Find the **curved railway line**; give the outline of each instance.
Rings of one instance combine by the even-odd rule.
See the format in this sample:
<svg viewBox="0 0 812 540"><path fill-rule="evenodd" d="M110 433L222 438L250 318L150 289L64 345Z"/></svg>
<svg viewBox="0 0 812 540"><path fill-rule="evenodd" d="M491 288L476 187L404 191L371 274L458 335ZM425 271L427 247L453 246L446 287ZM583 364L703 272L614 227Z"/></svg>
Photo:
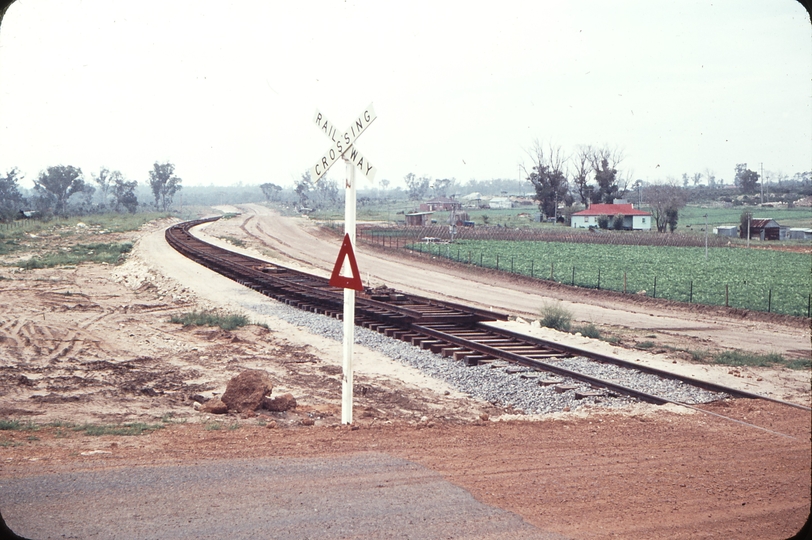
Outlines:
<svg viewBox="0 0 812 540"><path fill-rule="evenodd" d="M503 361L582 382L607 395L624 395L655 404L675 403L687 407L696 408L689 404L678 402L564 368L553 363L557 358L584 357L597 362L609 364L683 382L706 390L740 398L763 399L806 410L812 410L808 407L636 364L613 357L497 328L487 323L507 320L508 315L409 294L386 288L367 289L357 294L355 324L470 365ZM210 269L276 300L298 308L341 319L343 311L343 290L329 286L327 279L227 250L200 240L190 233L190 228L220 219L213 217L178 224L166 229L166 241L181 254ZM539 379L540 384L562 382Z"/></svg>

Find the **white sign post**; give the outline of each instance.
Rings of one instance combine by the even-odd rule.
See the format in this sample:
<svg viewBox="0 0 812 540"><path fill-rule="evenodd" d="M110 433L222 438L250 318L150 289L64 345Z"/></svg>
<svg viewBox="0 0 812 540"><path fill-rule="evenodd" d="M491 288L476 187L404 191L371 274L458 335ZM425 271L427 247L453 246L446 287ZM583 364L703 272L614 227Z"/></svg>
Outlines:
<svg viewBox="0 0 812 540"><path fill-rule="evenodd" d="M318 109L314 116L314 122L323 133L334 142L311 169L311 177L318 181L341 156L345 160L346 166L345 197L345 238L349 238L351 245L350 255L353 261L356 231L356 193L355 172L356 166L369 180L374 180L377 169L356 149L355 141L376 117L372 103L355 120L345 132L339 133L334 126ZM352 424L353 380L353 368L352 364L354 337L355 289L344 285L343 333L342 424ZM341 264L342 250L336 265Z"/></svg>

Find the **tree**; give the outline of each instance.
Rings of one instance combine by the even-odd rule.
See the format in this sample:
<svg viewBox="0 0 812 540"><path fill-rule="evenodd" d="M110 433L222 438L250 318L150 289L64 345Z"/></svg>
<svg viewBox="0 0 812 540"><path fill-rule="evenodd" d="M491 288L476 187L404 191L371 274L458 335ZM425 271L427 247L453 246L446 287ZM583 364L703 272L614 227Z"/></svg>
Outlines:
<svg viewBox="0 0 812 540"><path fill-rule="evenodd" d="M560 147L549 146L547 152L537 140L531 155L534 164L526 179L533 185L540 210L545 217L555 217L557 213L557 206L559 201L563 201L569 191L569 186L565 170L566 159Z"/></svg>
<svg viewBox="0 0 812 540"><path fill-rule="evenodd" d="M168 162L164 163L155 162L153 166L153 170L149 171L149 181L151 189L155 199L155 206L165 212L172 202L174 194L182 188L181 184L182 179L174 175L174 165Z"/></svg>
<svg viewBox="0 0 812 540"><path fill-rule="evenodd" d="M130 213L135 213L138 205L137 197L134 192L138 182L134 180L130 181L125 180L120 172L113 182L112 191L115 211L119 211L120 206L124 206Z"/></svg>
<svg viewBox="0 0 812 540"><path fill-rule="evenodd" d="M594 187L589 184L591 169L591 156L593 151L591 146L579 146L572 158L574 166L574 171L572 179L574 185L581 202L586 205L592 202Z"/></svg>
<svg viewBox="0 0 812 540"><path fill-rule="evenodd" d="M759 177L758 173L748 169L746 163L736 164L735 170L736 172L734 182L736 186L740 188L743 193L748 194L755 193L759 187Z"/></svg>
<svg viewBox="0 0 812 540"><path fill-rule="evenodd" d="M448 190L452 183L452 179L438 179L434 181L433 189L435 197L447 197Z"/></svg>
<svg viewBox="0 0 812 540"><path fill-rule="evenodd" d="M336 206L339 200L339 189L335 180L331 180L324 177L317 182L314 191L313 189L314 195L312 199L314 202L314 207L318 208L331 207Z"/></svg>
<svg viewBox="0 0 812 540"><path fill-rule="evenodd" d="M107 168L101 167L98 175L95 173L91 173L92 178L94 183L98 184L98 190L100 193L100 207L105 208L107 204L109 191L113 183L112 174Z"/></svg>
<svg viewBox="0 0 812 540"><path fill-rule="evenodd" d="M13 220L26 204L26 200L19 191L18 182L23 178L18 169L14 167L7 172L5 176L0 176L0 220L5 221L9 221Z"/></svg>
<svg viewBox="0 0 812 540"><path fill-rule="evenodd" d="M59 165L50 167L44 172L40 173L39 179L35 180L34 187L35 191L39 194L43 203L49 205L53 204L55 214L60 215L64 214L66 209L67 201L73 194L85 191L86 186L82 176L82 172L80 168Z"/></svg>
<svg viewBox="0 0 812 540"><path fill-rule="evenodd" d="M702 173L695 173L692 177L692 182L694 187L696 187L700 184L702 177Z"/></svg>
<svg viewBox="0 0 812 540"><path fill-rule="evenodd" d="M295 183L295 188L294 190L298 198L300 208L306 208L309 198L309 194L313 187L311 180L310 172L306 171L298 182Z"/></svg>
<svg viewBox="0 0 812 540"><path fill-rule="evenodd" d="M387 179L382 179L380 182L381 186L384 191L386 191L390 183L391 182Z"/></svg>
<svg viewBox="0 0 812 540"><path fill-rule="evenodd" d="M413 173L409 173L403 178L407 186L408 194L410 200L419 200L423 198L429 187L430 183L430 178L424 176L417 179Z"/></svg>
<svg viewBox="0 0 812 540"><path fill-rule="evenodd" d="M597 193L593 193L592 202L602 202L610 205L625 189L624 185L623 191L618 184L618 174L617 167L624 158L623 153L618 150L612 150L607 147L595 149L591 152L591 163L595 176L598 189Z"/></svg>
<svg viewBox="0 0 812 540"><path fill-rule="evenodd" d="M711 188L716 188L717 186L716 184L716 180L714 172L708 168L706 168L705 171L705 175L708 181L708 187Z"/></svg>
<svg viewBox="0 0 812 540"><path fill-rule="evenodd" d="M260 187L267 201L271 201L275 200L278 193L282 190L281 186L277 185L273 183L262 183Z"/></svg>
<svg viewBox="0 0 812 540"><path fill-rule="evenodd" d="M685 206L686 202L685 194L684 190L677 186L673 179L666 183L657 183L648 185L644 188L645 194L645 199L649 204L658 232L665 232L670 225L672 233L676 227L678 216L678 211Z"/></svg>

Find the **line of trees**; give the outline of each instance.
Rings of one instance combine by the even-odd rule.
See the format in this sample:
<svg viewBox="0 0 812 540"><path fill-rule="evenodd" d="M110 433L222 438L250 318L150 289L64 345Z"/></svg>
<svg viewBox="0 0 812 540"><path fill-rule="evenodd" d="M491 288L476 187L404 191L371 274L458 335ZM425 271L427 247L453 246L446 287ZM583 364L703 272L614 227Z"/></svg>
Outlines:
<svg viewBox="0 0 812 540"><path fill-rule="evenodd" d="M98 173L91 173L91 181L86 181L81 169L70 165L55 165L41 172L34 181L32 196L27 198L20 189L20 181L24 178L18 168L12 168L0 177L0 220L9 221L18 217L22 211L33 210L42 215L65 215L72 211L79 213L91 213L95 211L127 211L133 213L138 209L139 204L136 192L138 181L126 179L120 171L101 167ZM165 211L171 206L174 196L182 187L182 180L174 174L174 165L168 162L164 163L155 162L149 173L149 184L155 200L155 209ZM97 193L98 203L94 205L93 200Z"/></svg>
<svg viewBox="0 0 812 540"><path fill-rule="evenodd" d="M632 173L621 174L618 168L624 157L622 150L607 147L579 146L572 155L567 155L560 146L549 144L546 148L537 140L530 152L531 166L529 170L525 168L526 180L534 187L539 207L544 217L556 217L558 205L561 201L570 207L576 200L576 195L580 202L586 205L593 203L611 203L617 198L621 198L627 191Z"/></svg>

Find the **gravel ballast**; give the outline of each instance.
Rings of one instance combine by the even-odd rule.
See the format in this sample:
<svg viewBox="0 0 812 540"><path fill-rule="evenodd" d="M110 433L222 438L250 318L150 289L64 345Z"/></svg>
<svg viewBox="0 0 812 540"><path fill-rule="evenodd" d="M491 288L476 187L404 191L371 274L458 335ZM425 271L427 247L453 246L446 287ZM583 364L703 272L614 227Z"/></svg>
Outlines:
<svg viewBox="0 0 812 540"><path fill-rule="evenodd" d="M427 375L444 381L462 393L494 405L513 408L517 412L527 414L540 414L573 410L588 405L615 408L637 403L637 399L601 391L603 395L578 398L575 393L596 391L588 385L572 379L500 362L469 367L463 363L416 347L362 327L355 327L355 343L376 351L392 359L417 369ZM620 385L677 402L689 404L705 403L725 398L726 394L707 391L677 380L667 379L610 364L601 364L582 357L557 360L554 365L582 374L611 381ZM275 317L319 335L339 342L343 340L343 321L305 311L278 302L242 306L254 312ZM559 384L542 386L539 381L556 380ZM561 385L570 385L576 388L560 392Z"/></svg>

